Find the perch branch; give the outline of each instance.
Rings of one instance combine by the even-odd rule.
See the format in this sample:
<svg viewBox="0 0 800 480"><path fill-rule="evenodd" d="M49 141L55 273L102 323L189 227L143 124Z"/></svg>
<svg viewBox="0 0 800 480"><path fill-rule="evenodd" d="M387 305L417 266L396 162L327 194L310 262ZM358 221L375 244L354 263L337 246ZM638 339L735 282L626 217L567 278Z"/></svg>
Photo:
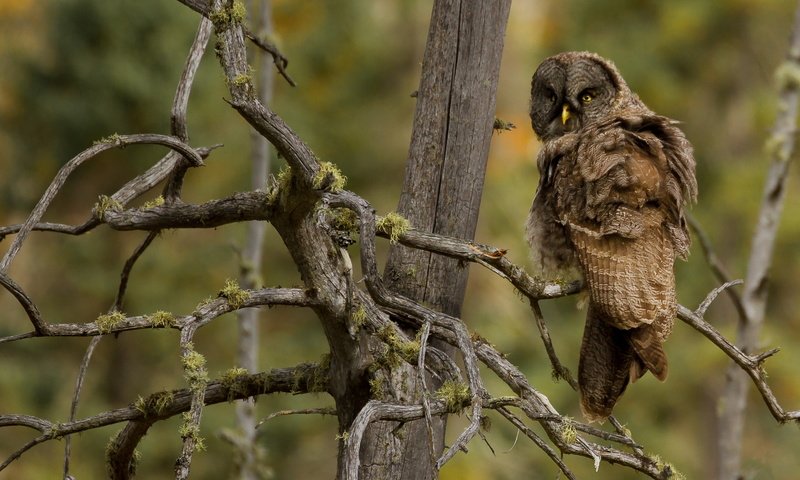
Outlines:
<svg viewBox="0 0 800 480"><path fill-rule="evenodd" d="M594 458L596 464L601 459L628 466L655 478L662 478L665 467L660 467L640 452L628 453L587 442L578 436L574 443L567 443L561 436L563 420L552 420L561 417L546 397L531 387L524 375L489 344L479 338L468 339L471 348L466 349L463 344L463 333L454 327L460 320L450 318L437 312L430 312L400 296L387 291L380 280L374 258L374 212L365 201L348 192L342 192L335 194L324 194L323 199L329 206L349 208L356 212L360 220L361 262L368 290L377 303L409 320L414 320L419 329L428 321L431 326L431 334L459 348L463 355L469 380L471 366L477 369L475 359L479 360L488 367L520 397L520 407L528 417L540 422L550 438L562 452ZM480 410L474 407L477 402L482 409L485 398L481 383L476 386L470 383L472 409L471 423L461 434L458 439L438 462L439 466L448 459L447 455L464 447L477 430L471 430L473 424L480 424ZM346 471L351 475L356 475L359 469L352 466L359 461L357 456L360 430L354 428L349 431ZM377 402L359 414L366 423L389 413L384 412ZM425 417L424 406L413 406L415 418ZM528 280L526 286L541 292L543 288ZM426 235L427 240L436 240L444 237ZM468 247L470 257L476 253L474 248ZM454 239L450 244L468 245ZM526 281L525 276L519 275L520 284ZM433 242L428 241L426 245L433 250ZM431 414L437 410L431 405ZM403 410L408 416L410 411ZM358 428L367 428L360 424ZM534 297L538 292L531 292ZM626 439L626 444L633 441Z"/></svg>
<svg viewBox="0 0 800 480"><path fill-rule="evenodd" d="M397 235L397 241L405 246L416 248L467 261L479 263L490 268L493 272L506 279L524 295L533 300L555 298L578 293L582 287L580 282L562 283L546 281L538 278L532 277L520 267L512 263L506 256L507 251L503 249L449 237L420 231L411 228ZM389 234L379 230L376 235L389 238Z"/></svg>

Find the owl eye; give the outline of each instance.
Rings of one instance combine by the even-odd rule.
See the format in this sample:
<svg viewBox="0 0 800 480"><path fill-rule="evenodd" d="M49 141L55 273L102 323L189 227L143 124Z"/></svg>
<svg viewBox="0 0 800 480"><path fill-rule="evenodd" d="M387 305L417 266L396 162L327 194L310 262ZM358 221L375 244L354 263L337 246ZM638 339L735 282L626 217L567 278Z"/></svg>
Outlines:
<svg viewBox="0 0 800 480"><path fill-rule="evenodd" d="M590 93L586 92L581 95L580 99L583 104L590 104L593 99L593 95Z"/></svg>

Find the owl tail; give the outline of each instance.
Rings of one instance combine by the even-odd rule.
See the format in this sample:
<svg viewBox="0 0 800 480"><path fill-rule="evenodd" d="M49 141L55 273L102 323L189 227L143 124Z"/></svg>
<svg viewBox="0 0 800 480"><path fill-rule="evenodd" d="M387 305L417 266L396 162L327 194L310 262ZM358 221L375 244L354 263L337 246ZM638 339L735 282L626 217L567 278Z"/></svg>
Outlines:
<svg viewBox="0 0 800 480"><path fill-rule="evenodd" d="M632 372L637 368L641 368L637 354L630 339L630 331L621 330L614 327L604 318L601 310L590 301L586 321L580 355L578 380L581 397L581 408L588 421L601 421L611 415L614 406L627 387Z"/></svg>
<svg viewBox="0 0 800 480"><path fill-rule="evenodd" d="M662 342L655 329L652 325L646 325L641 327L629 330L629 337L631 346L635 353L636 357L631 365L630 379L634 382L643 375L648 369L657 378L661 381L665 381L668 373L668 366L667 357L663 347Z"/></svg>

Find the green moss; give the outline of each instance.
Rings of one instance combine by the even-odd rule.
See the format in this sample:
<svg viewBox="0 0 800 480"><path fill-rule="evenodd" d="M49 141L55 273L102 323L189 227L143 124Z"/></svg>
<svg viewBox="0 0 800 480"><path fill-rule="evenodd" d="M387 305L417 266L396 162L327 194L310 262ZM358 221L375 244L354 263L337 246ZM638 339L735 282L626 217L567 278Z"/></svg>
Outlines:
<svg viewBox="0 0 800 480"><path fill-rule="evenodd" d="M166 328L175 326L176 322L175 316L172 313L164 311L158 311L149 316L148 318L152 327L155 328Z"/></svg>
<svg viewBox="0 0 800 480"><path fill-rule="evenodd" d="M160 194L159 196L152 200L148 201L143 204L142 209L146 209L145 210L154 208L163 205L165 201L164 197Z"/></svg>
<svg viewBox="0 0 800 480"><path fill-rule="evenodd" d="M313 189L321 190L323 189L328 191L337 192L342 190L346 184L347 178L343 175L341 171L337 166L330 162L320 162L320 168L312 182Z"/></svg>
<svg viewBox="0 0 800 480"><path fill-rule="evenodd" d="M384 217L379 217L376 223L377 230L389 235L390 243L395 244L401 236L411 228L411 224L409 220L395 212L390 212Z"/></svg>
<svg viewBox="0 0 800 480"><path fill-rule="evenodd" d="M651 455L647 457L656 465L656 466L664 478L668 479L677 480L686 480L686 477L679 471L670 463L666 462L658 455Z"/></svg>
<svg viewBox="0 0 800 480"><path fill-rule="evenodd" d="M267 188L267 203L271 205L277 202L279 194L287 189L291 183L292 179L292 171L290 167L284 164L279 170L277 174L273 177Z"/></svg>
<svg viewBox="0 0 800 480"><path fill-rule="evenodd" d="M101 315L97 318L95 322L101 334L106 334L111 332L113 328L126 318L125 313L114 311L108 314Z"/></svg>
<svg viewBox="0 0 800 480"><path fill-rule="evenodd" d="M460 413L470 402L470 394L468 385L464 383L451 380L446 380L436 392L435 397L445 402L448 412L453 413Z"/></svg>
<svg viewBox="0 0 800 480"><path fill-rule="evenodd" d="M558 433L562 441L568 445L574 443L577 439L577 431L574 424L574 420L569 417L564 417L563 421L559 427Z"/></svg>
<svg viewBox="0 0 800 480"><path fill-rule="evenodd" d="M365 308L361 303L356 310L352 312L351 317L353 324L356 328L361 328L365 323L367 319L367 313Z"/></svg>
<svg viewBox="0 0 800 480"><path fill-rule="evenodd" d="M780 89L796 89L800 88L800 65L793 61L784 61L777 69L775 75L779 90Z"/></svg>
<svg viewBox="0 0 800 480"><path fill-rule="evenodd" d="M516 128L516 125L510 122L504 121L496 117L493 125L493 129L499 133L501 133L504 131L510 131Z"/></svg>
<svg viewBox="0 0 800 480"><path fill-rule="evenodd" d="M387 345L382 360L388 368L396 368L404 361L412 364L416 364L420 349L419 337L412 341L407 341L399 336L397 330L390 325L385 325L377 334L380 339Z"/></svg>
<svg viewBox="0 0 800 480"><path fill-rule="evenodd" d="M206 448L204 440L200 435L200 426L193 424L190 412L184 412L182 415L183 421L179 429L179 434L182 439L192 438L195 442L194 447L194 451L204 451Z"/></svg>
<svg viewBox="0 0 800 480"><path fill-rule="evenodd" d="M197 370L205 367L206 361L203 355L198 352L194 350L193 344L189 343L187 346L187 351L182 357L182 364L185 369L193 370Z"/></svg>
<svg viewBox="0 0 800 480"><path fill-rule="evenodd" d="M250 293L240 287L237 281L231 279L227 279L225 285L221 291L220 289L218 296L225 298L233 309L239 309L250 297Z"/></svg>
<svg viewBox="0 0 800 480"><path fill-rule="evenodd" d="M385 397L385 383L382 377L374 377L369 380L369 384L370 388L371 398L377 400L383 400Z"/></svg>
<svg viewBox="0 0 800 480"><path fill-rule="evenodd" d="M156 416L163 414L167 408L171 405L174 400L174 391L163 391L152 394L145 398L139 396L134 404L134 408L141 412L145 417Z"/></svg>
<svg viewBox="0 0 800 480"><path fill-rule="evenodd" d="M108 136L102 138L93 142L93 145L104 144L122 144L122 138L117 132Z"/></svg>
<svg viewBox="0 0 800 480"><path fill-rule="evenodd" d="M102 219L107 211L121 211L123 207L120 202L112 198L105 195L98 196L98 202L94 204L93 210L97 218Z"/></svg>
<svg viewBox="0 0 800 480"><path fill-rule="evenodd" d="M147 416L147 412L145 399L143 397L139 396L138 396L136 401L134 402L133 407L138 411L146 416Z"/></svg>
<svg viewBox="0 0 800 480"><path fill-rule="evenodd" d="M53 439L58 439L62 438L63 434L62 435L63 424L59 423L53 423L47 431L43 432L48 438Z"/></svg>
<svg viewBox="0 0 800 480"><path fill-rule="evenodd" d="M344 231L353 234L357 234L359 229L359 217L354 211L346 208L334 208L326 211L326 215L332 227L337 230Z"/></svg>
<svg viewBox="0 0 800 480"><path fill-rule="evenodd" d="M224 7L213 11L208 15L209 20L213 23L215 30L219 32L226 30L231 27L233 23L242 23L245 18L247 13L246 8L242 2L238 0L235 0L229 9Z"/></svg>
<svg viewBox="0 0 800 480"><path fill-rule="evenodd" d="M251 75L241 73L237 75L232 79L232 84L236 86L241 87L246 85L251 82L252 78Z"/></svg>
<svg viewBox="0 0 800 480"><path fill-rule="evenodd" d="M202 308L207 306L216 300L217 297L210 296L199 302L195 308L195 311L199 310Z"/></svg>
<svg viewBox="0 0 800 480"><path fill-rule="evenodd" d="M223 385L227 391L227 396L228 402L245 395L247 391L247 386L248 370L241 367L233 367L224 373L221 380Z"/></svg>
<svg viewBox="0 0 800 480"><path fill-rule="evenodd" d="M240 0L235 0L231 8L230 15L232 20L238 23L242 23L246 17L247 11L245 6Z"/></svg>
<svg viewBox="0 0 800 480"><path fill-rule="evenodd" d="M331 363L331 355L327 353L321 356L318 366L314 372L309 389L312 392L325 392L328 388Z"/></svg>
<svg viewBox="0 0 800 480"><path fill-rule="evenodd" d="M206 370L206 360L204 356L195 350L193 345L190 341L186 346L186 350L181 357L181 362L184 369L184 376L189 384L190 389L193 391L204 389L208 382L208 374Z"/></svg>
<svg viewBox="0 0 800 480"><path fill-rule="evenodd" d="M209 20L213 23L216 31L221 31L227 29L229 25L230 20L230 16L227 10L223 8L212 11L208 16Z"/></svg>

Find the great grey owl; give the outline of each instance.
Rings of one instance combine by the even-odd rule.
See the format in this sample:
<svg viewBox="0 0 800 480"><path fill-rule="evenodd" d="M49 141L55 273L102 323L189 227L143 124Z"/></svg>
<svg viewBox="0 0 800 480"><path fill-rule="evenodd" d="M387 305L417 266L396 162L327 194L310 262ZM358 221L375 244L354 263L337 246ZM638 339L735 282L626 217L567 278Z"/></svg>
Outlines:
<svg viewBox="0 0 800 480"><path fill-rule="evenodd" d="M692 147L674 121L654 113L628 87L612 62L589 52L565 52L546 59L533 75L530 117L534 131L543 143L537 159L540 180L525 228L534 260L542 275L552 278L579 274L588 290L588 310L580 354L578 379L582 410L589 421L607 419L626 386L649 371L663 382L668 370L663 344L672 329L677 307L673 266L676 257L686 259L690 242L684 216L684 206L696 199L697 187Z"/></svg>

